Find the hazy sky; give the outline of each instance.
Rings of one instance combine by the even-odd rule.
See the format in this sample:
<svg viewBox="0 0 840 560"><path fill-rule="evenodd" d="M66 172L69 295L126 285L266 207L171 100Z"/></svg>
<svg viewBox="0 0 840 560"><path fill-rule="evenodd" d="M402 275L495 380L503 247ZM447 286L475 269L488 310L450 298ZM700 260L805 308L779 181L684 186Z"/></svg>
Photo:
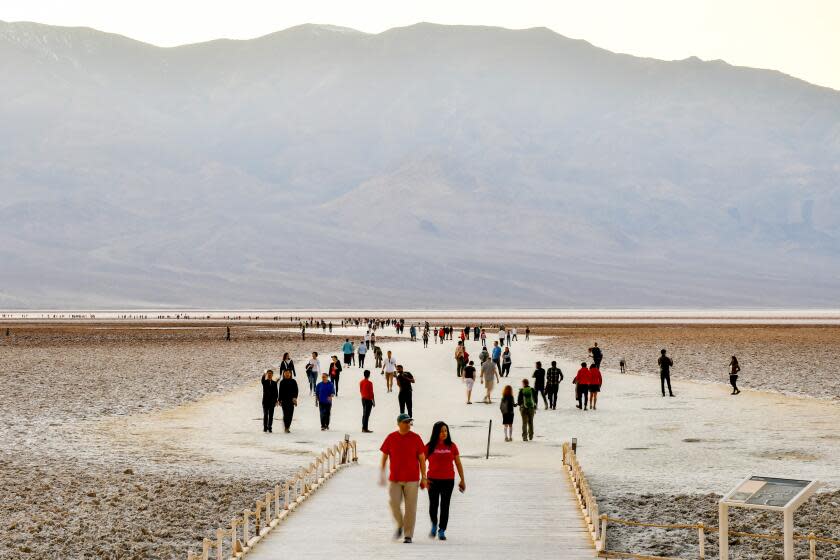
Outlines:
<svg viewBox="0 0 840 560"><path fill-rule="evenodd" d="M26 20L58 25L84 25L164 46L169 46L220 38L251 38L303 23L331 23L374 33L422 21L452 24L474 24L521 28L544 26L570 37L583 39L609 50L664 59L680 59L694 55L704 59L723 59L733 64L781 70L814 83L840 89L840 0L480 0L308 0L299 2L259 0L0 0L0 19L7 21Z"/></svg>

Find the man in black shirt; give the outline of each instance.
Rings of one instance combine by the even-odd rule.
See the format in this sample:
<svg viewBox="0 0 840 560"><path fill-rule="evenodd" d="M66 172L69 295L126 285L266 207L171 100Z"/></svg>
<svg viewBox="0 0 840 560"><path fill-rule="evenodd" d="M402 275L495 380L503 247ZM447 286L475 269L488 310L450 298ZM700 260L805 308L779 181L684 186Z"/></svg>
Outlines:
<svg viewBox="0 0 840 560"><path fill-rule="evenodd" d="M408 415L412 417L412 409L413 405L412 398L412 384L416 381L410 372L403 371L403 365L396 365L396 379L399 389L398 398L401 414L407 411Z"/></svg>
<svg viewBox="0 0 840 560"><path fill-rule="evenodd" d="M274 408L278 405L278 386L277 381L273 379L273 370L267 369L261 380L263 392L262 400L264 432L272 433L272 428L274 412Z"/></svg>
<svg viewBox="0 0 840 560"><path fill-rule="evenodd" d="M551 366L546 373L546 391L549 402L549 406L552 410L556 409L557 397L559 389L559 384L564 378L561 369L556 366L556 361L552 361Z"/></svg>
<svg viewBox="0 0 840 560"><path fill-rule="evenodd" d="M596 368L600 370L600 364L603 358L602 350L598 346L598 342L595 342L593 346L589 350Z"/></svg>
<svg viewBox="0 0 840 560"><path fill-rule="evenodd" d="M661 355L658 359L658 363L660 370L661 388L662 396L665 397L665 385L667 381L668 390L670 397L674 397L671 386L670 375L670 369L673 365L673 362L671 358L666 356L666 349L661 349Z"/></svg>

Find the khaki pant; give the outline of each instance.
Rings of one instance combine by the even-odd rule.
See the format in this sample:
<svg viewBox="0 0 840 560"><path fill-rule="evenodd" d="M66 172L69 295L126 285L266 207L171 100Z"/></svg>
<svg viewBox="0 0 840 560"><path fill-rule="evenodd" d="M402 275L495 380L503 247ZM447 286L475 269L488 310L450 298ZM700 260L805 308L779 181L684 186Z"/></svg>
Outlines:
<svg viewBox="0 0 840 560"><path fill-rule="evenodd" d="M407 482L399 482L389 481L389 489L390 507L397 526L402 528L405 537L413 538L413 533L415 525L417 503L419 488L419 481ZM405 504L405 512L403 513L401 509L401 505L404 500Z"/></svg>

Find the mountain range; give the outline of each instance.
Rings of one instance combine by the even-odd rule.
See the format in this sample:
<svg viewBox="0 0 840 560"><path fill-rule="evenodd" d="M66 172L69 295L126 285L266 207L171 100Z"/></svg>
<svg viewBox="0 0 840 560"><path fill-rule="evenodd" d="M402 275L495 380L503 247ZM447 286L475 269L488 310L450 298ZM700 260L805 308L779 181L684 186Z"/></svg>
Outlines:
<svg viewBox="0 0 840 560"><path fill-rule="evenodd" d="M840 294L840 93L776 72L701 60L663 61L614 53L542 28L522 30L423 23L373 34L327 25L303 25L251 40L221 40L166 49L93 29L0 22L0 227L0 308L227 307L838 307Z"/></svg>

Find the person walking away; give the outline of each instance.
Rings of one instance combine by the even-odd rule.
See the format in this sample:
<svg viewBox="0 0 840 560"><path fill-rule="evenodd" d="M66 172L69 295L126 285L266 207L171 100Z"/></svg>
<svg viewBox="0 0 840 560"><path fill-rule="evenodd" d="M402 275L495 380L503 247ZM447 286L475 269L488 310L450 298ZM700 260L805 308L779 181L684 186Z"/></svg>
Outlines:
<svg viewBox="0 0 840 560"><path fill-rule="evenodd" d="M397 370L396 366L397 366L396 360L392 357L392 352L389 350L383 364L381 373L385 375L386 385L387 392L392 392L393 386L393 379Z"/></svg>
<svg viewBox="0 0 840 560"><path fill-rule="evenodd" d="M287 369L282 372L282 378L279 383L278 390L278 398L283 415L283 420L285 433L290 433L290 428L293 418L294 410L297 405L298 391L298 386L296 381L292 376L293 370Z"/></svg>
<svg viewBox="0 0 840 560"><path fill-rule="evenodd" d="M481 364L485 361L490 359L490 355L487 349L483 347L479 355L479 360Z"/></svg>
<svg viewBox="0 0 840 560"><path fill-rule="evenodd" d="M496 367L501 376L501 355L502 351L501 346L498 342L494 342L494 346L492 350L492 359L493 363Z"/></svg>
<svg viewBox="0 0 840 560"><path fill-rule="evenodd" d="M598 343L594 342L592 347L588 349L589 352L593 359L594 364L596 369L600 368L600 364L602 360L603 356L601 349L598 347Z"/></svg>
<svg viewBox="0 0 840 560"><path fill-rule="evenodd" d="M349 366L351 365L352 356L354 351L353 344L348 340L350 339L346 337L345 342L342 346L342 350L344 357L344 365Z"/></svg>
<svg viewBox="0 0 840 560"><path fill-rule="evenodd" d="M535 380L533 389L537 397L537 402L539 401L539 397L541 394L544 402L544 408L548 410L548 402L546 394L545 383L546 373L539 360L535 365L535 370L532 376Z"/></svg>
<svg viewBox="0 0 840 560"><path fill-rule="evenodd" d="M597 406L598 395L601 389L602 381L602 375L599 368L593 363L589 369L589 382L588 387L589 391L590 407L591 410L596 410Z"/></svg>
<svg viewBox="0 0 840 560"><path fill-rule="evenodd" d="M491 360L485 360L481 365L481 373L482 379L486 392L483 402L489 404L491 403L492 391L496 382L500 382L498 371L496 367Z"/></svg>
<svg viewBox="0 0 840 560"><path fill-rule="evenodd" d="M588 405L588 389L589 371L586 362L581 362L581 367L578 371L573 381L576 388L576 392L577 408L579 409L586 410Z"/></svg>
<svg viewBox="0 0 840 560"><path fill-rule="evenodd" d="M429 333L428 329L424 329L423 333L422 334L423 346L424 348L428 348L429 337Z"/></svg>
<svg viewBox="0 0 840 560"><path fill-rule="evenodd" d="M369 421L372 410L375 405L374 389L373 384L370 380L370 370L365 370L363 374L363 378L360 382L360 392L362 404L362 433L373 433L369 428Z"/></svg>
<svg viewBox="0 0 840 560"><path fill-rule="evenodd" d="M447 540L446 533L448 523L451 497L454 489L454 477L456 467L460 478L459 491L463 493L466 488L463 467L460 460L458 447L452 440L448 425L444 421L439 421L434 424L430 438L426 446L426 453L428 469L427 475L429 499L429 512L431 524L430 538L437 536L439 540Z"/></svg>
<svg viewBox="0 0 840 560"><path fill-rule="evenodd" d="M465 364L465 347L463 342L459 341L456 346L454 354L455 359L456 363L456 375L461 378Z"/></svg>
<svg viewBox="0 0 840 560"><path fill-rule="evenodd" d="M529 380L525 377L522 381L522 387L519 391L517 398L517 406L519 407L522 420L522 435L523 441L529 441L533 440L534 432L534 418L536 410L536 395L533 389L529 385Z"/></svg>
<svg viewBox="0 0 840 560"><path fill-rule="evenodd" d="M326 373L322 373L321 380L316 387L316 397L320 414L321 430L325 431L329 429L332 401L335 394L335 389L333 384L329 379Z"/></svg>
<svg viewBox="0 0 840 560"><path fill-rule="evenodd" d="M375 368L382 368L383 357L381 347L374 345L373 349L375 361Z"/></svg>
<svg viewBox="0 0 840 560"><path fill-rule="evenodd" d="M301 333L302 341L305 341L306 329L305 323L304 325L302 322L301 327Z"/></svg>
<svg viewBox="0 0 840 560"><path fill-rule="evenodd" d="M530 336L530 329L527 325L525 331L525 340L528 341Z"/></svg>
<svg viewBox="0 0 840 560"><path fill-rule="evenodd" d="M730 383L733 388L731 395L736 395L741 393L737 386L738 374L741 368L740 369L739 363L737 357L733 355L731 358L729 365L729 371Z"/></svg>
<svg viewBox="0 0 840 560"><path fill-rule="evenodd" d="M512 330L512 336L511 340L514 341L518 341L517 330L515 327Z"/></svg>
<svg viewBox="0 0 840 560"><path fill-rule="evenodd" d="M464 381L466 389L467 399L467 404L472 404L471 397L471 393L473 389L475 380L476 370L473 361L469 361L467 366L465 366L464 371Z"/></svg>
<svg viewBox="0 0 840 560"><path fill-rule="evenodd" d="M556 361L552 361L551 366L546 373L546 391L548 398L550 410L556 410L557 398L559 390L559 384L563 379L563 374L560 368L557 368Z"/></svg>
<svg viewBox="0 0 840 560"><path fill-rule="evenodd" d="M480 332L484 330L478 326L475 326L473 330L473 341L477 341L479 340Z"/></svg>
<svg viewBox="0 0 840 560"><path fill-rule="evenodd" d="M410 372L404 371L402 365L397 365L396 374L396 379L399 390L398 395L398 400L401 413L406 412L410 416L412 416L413 401L412 396L413 391L412 386L415 382L413 375Z"/></svg>
<svg viewBox="0 0 840 560"><path fill-rule="evenodd" d="M507 377L509 376L512 363L511 353L509 347L505 347L504 351L502 354L502 364L501 377Z"/></svg>
<svg viewBox="0 0 840 560"><path fill-rule="evenodd" d="M503 326L499 328L498 337L498 341L500 346L505 344L504 343L506 335L506 332Z"/></svg>
<svg viewBox="0 0 840 560"><path fill-rule="evenodd" d="M272 431L274 412L275 407L278 406L278 388L277 381L273 379L273 370L267 369L262 376L261 381L263 391L262 400L264 433L271 433Z"/></svg>
<svg viewBox="0 0 840 560"><path fill-rule="evenodd" d="M506 332L506 341L505 345L508 346L510 346L511 342L511 333L510 329L507 329Z"/></svg>
<svg viewBox="0 0 840 560"><path fill-rule="evenodd" d="M416 341L416 327L413 325L411 325L410 330L410 340L412 341Z"/></svg>
<svg viewBox="0 0 840 560"><path fill-rule="evenodd" d="M411 430L412 418L406 414L400 414L397 418L398 429L387 436L380 448L382 455L380 471L380 484L385 485L387 467L388 469L389 504L397 526L394 536L396 540L404 536L403 543L411 543L415 526L418 491L425 488L428 482L426 475L426 447L421 437Z"/></svg>
<svg viewBox="0 0 840 560"><path fill-rule="evenodd" d="M445 337L445 329L444 327L440 327L439 332L439 338L441 342L441 344L443 344L446 338Z"/></svg>
<svg viewBox="0 0 840 560"><path fill-rule="evenodd" d="M306 368L307 377L309 382L310 395L313 395L316 386L317 380L320 377L321 371L320 361L318 359L318 352L312 352L312 357L308 362Z"/></svg>
<svg viewBox="0 0 840 560"><path fill-rule="evenodd" d="M487 347L486 335L486 332L483 328L481 331L480 337L482 349Z"/></svg>
<svg viewBox="0 0 840 560"><path fill-rule="evenodd" d="M626 373L626 362L624 358L621 358L619 362L620 371L621 375Z"/></svg>
<svg viewBox="0 0 840 560"><path fill-rule="evenodd" d="M673 367L673 360L666 355L666 349L662 349L661 354L657 361L660 371L661 390L663 398L665 395L665 386L667 382L668 390L670 397L674 397L671 386L670 373L670 368Z"/></svg>
<svg viewBox="0 0 840 560"><path fill-rule="evenodd" d="M362 368L364 367L364 363L367 351L367 346L364 341L361 341L358 347L357 354L358 352L358 359L359 367Z"/></svg>
<svg viewBox="0 0 840 560"><path fill-rule="evenodd" d="M513 397L511 385L506 385L503 389L500 404L500 409L502 416L502 420L506 442L512 441L512 434L514 414L514 408L516 404Z"/></svg>
<svg viewBox="0 0 840 560"><path fill-rule="evenodd" d="M229 326L227 326L226 329L226 341L230 341L231 339L231 331Z"/></svg>
<svg viewBox="0 0 840 560"><path fill-rule="evenodd" d="M329 367L329 377L333 384L336 396L337 394L342 366L339 361L337 356L331 356L331 363Z"/></svg>
<svg viewBox="0 0 840 560"><path fill-rule="evenodd" d="M289 352L284 352L279 368L281 379L285 371L290 371L292 377L296 377L296 373L294 363L290 356Z"/></svg>
<svg viewBox="0 0 840 560"><path fill-rule="evenodd" d="M438 330L437 328L433 328L432 331L433 331L434 343L437 344L438 342Z"/></svg>

